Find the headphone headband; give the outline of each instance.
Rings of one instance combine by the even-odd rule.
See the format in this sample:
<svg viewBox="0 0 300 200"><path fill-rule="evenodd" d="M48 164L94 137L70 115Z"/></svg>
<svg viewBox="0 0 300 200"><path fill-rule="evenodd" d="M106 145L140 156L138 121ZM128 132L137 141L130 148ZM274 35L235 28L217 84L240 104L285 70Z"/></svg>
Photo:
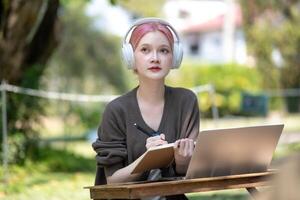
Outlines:
<svg viewBox="0 0 300 200"><path fill-rule="evenodd" d="M159 18L149 17L150 18L146 18L140 19L134 22L133 24L126 33L123 41L123 44L126 43L126 40L130 32L134 30L133 29L140 25L153 22L156 22L160 24L164 25L170 29L173 35L174 36L176 37L176 41L179 42L180 42L179 36L178 35L176 31L172 26L172 25L168 23L169 22L163 20Z"/></svg>

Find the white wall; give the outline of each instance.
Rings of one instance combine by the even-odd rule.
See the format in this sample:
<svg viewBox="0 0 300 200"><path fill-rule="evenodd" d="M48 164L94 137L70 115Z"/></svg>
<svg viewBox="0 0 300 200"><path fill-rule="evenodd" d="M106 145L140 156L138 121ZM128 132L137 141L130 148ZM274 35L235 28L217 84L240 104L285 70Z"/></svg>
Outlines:
<svg viewBox="0 0 300 200"><path fill-rule="evenodd" d="M226 61L222 51L223 45L223 36L221 31L213 31L215 32L210 32L198 34L183 35L182 38L184 48L185 58L190 59L197 60L202 62L217 63L225 63ZM245 64L247 59L246 46L245 39L242 30L236 30L234 41L233 56L233 61L241 64ZM198 43L198 53L194 55L190 48L194 43Z"/></svg>
<svg viewBox="0 0 300 200"><path fill-rule="evenodd" d="M168 0L163 9L167 20L179 31L179 34L183 43L185 58L188 59L188 58L205 62L218 63L225 63L229 59L225 56L226 50L224 39L224 34L223 30L203 33L196 33L188 35L184 35L180 34L180 31L186 27L204 22L226 13L229 8L227 4L223 1L211 0ZM247 58L246 45L244 36L242 30L236 28L234 35L232 47L232 57L233 61L242 64L246 63ZM198 44L199 50L198 54L194 54L190 51L190 47L194 43ZM183 15L185 16L180 15L184 10L187 14Z"/></svg>

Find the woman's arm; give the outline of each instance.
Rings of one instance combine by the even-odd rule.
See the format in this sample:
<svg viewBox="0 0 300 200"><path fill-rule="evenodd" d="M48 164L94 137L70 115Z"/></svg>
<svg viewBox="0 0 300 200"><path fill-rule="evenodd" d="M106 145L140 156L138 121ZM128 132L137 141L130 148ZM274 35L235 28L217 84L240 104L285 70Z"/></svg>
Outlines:
<svg viewBox="0 0 300 200"><path fill-rule="evenodd" d="M117 183L134 181L138 179L139 179L142 174L143 173L137 174L131 174L131 173L136 165L136 163L143 157L141 156L129 165L116 171L112 176L107 177L107 183ZM146 148L148 149L151 147L158 146L163 144L167 144L167 141L165 141L165 135L163 134L158 135L160 136L149 137L146 142Z"/></svg>
<svg viewBox="0 0 300 200"><path fill-rule="evenodd" d="M135 166L135 163L138 162L139 158L138 159L129 165L114 172L112 176L108 176L106 179L108 184L115 183L119 183L135 181L139 179L142 174L142 173L135 174L131 174Z"/></svg>

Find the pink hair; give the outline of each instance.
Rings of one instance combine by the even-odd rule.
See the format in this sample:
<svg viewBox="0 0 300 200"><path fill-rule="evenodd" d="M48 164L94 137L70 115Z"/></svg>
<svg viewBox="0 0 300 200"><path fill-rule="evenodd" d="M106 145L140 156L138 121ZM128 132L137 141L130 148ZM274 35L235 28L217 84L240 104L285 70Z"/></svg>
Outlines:
<svg viewBox="0 0 300 200"><path fill-rule="evenodd" d="M138 26L132 31L131 36L129 41L133 47L134 51L135 50L139 42L144 35L150 32L159 31L165 35L169 42L172 48L173 48L174 39L173 36L172 32L164 25L159 23L160 22L152 22L148 23L142 24Z"/></svg>

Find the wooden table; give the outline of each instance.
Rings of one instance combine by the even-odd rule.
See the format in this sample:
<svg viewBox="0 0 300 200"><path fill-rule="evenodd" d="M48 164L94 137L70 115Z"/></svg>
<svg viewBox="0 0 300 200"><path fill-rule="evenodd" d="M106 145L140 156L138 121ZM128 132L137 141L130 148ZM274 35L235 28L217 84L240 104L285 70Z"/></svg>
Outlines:
<svg viewBox="0 0 300 200"><path fill-rule="evenodd" d="M254 199L257 192L256 187L265 186L270 186L270 178L276 174L276 171L267 171L269 172L246 174L207 178L203 178L183 180L164 181L154 182L136 182L121 184L115 184L105 185L86 187L85 188L90 190L90 195L91 199L97 200L104 199L139 199L144 197L155 196L162 196L180 194L195 192L202 192L218 190L246 188Z"/></svg>

